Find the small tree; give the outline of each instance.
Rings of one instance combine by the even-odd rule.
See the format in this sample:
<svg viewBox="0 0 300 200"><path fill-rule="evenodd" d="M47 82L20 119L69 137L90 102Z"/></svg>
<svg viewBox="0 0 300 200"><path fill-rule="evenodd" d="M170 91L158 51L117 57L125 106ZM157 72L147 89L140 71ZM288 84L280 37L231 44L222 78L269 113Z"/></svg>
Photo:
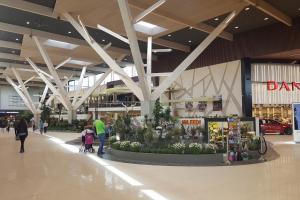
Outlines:
<svg viewBox="0 0 300 200"><path fill-rule="evenodd" d="M164 112L163 115L163 116L166 121L170 121L171 119L171 111L170 107L167 107Z"/></svg>
<svg viewBox="0 0 300 200"><path fill-rule="evenodd" d="M59 118L60 121L61 112L62 114L63 105L60 103L58 103L57 106Z"/></svg>
<svg viewBox="0 0 300 200"><path fill-rule="evenodd" d="M162 115L163 108L160 103L158 99L157 99L155 103L155 105L153 111L154 123L155 127L159 126L159 122Z"/></svg>

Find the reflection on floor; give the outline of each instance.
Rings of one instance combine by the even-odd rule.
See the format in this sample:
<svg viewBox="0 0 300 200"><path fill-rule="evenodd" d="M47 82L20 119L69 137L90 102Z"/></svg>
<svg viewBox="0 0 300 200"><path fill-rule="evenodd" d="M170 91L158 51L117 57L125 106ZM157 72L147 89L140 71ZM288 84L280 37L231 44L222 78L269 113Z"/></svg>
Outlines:
<svg viewBox="0 0 300 200"><path fill-rule="evenodd" d="M267 136L267 140L271 142L275 150L280 156L273 160L264 163L249 165L222 167L182 167L139 165L114 162L101 159L91 154L77 154L77 147L63 143L80 135L55 133L50 135L56 137L54 138L31 133L25 145L25 154L18 154L19 142L14 140L13 134L0 133L0 200L54 200L105 199L152 199L197 200L201 199L224 200L298 200L300 195L300 145L291 143L292 136Z"/></svg>

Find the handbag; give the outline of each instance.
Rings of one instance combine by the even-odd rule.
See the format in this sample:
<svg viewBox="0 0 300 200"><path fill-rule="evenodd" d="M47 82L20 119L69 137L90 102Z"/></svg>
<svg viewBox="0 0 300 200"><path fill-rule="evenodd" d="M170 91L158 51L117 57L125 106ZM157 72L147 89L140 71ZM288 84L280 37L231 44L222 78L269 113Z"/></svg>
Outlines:
<svg viewBox="0 0 300 200"><path fill-rule="evenodd" d="M21 132L23 133L18 133L18 136L26 136L28 134L25 132Z"/></svg>

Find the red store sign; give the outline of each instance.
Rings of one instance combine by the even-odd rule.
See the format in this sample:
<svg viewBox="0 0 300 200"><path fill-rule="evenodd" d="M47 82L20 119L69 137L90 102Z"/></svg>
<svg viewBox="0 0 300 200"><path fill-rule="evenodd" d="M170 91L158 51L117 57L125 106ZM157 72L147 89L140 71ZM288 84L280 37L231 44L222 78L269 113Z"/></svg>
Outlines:
<svg viewBox="0 0 300 200"><path fill-rule="evenodd" d="M287 81L278 82L271 80L269 81L267 81L267 90L270 91L279 90L279 91L283 90L288 91L300 90L300 83L295 82L289 83L285 82Z"/></svg>

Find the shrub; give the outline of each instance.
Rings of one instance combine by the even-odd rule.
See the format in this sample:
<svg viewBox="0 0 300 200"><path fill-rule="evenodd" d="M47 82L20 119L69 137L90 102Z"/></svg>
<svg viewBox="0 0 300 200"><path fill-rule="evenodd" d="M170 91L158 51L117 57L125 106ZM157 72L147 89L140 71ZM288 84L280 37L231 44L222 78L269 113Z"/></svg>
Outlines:
<svg viewBox="0 0 300 200"><path fill-rule="evenodd" d="M173 138L174 136L175 141L177 141L177 143L180 139L180 135L181 137L182 132L181 128L173 128L171 131Z"/></svg>
<svg viewBox="0 0 300 200"><path fill-rule="evenodd" d="M132 142L130 145L130 151L137 152L139 152L141 149L141 145L142 147L141 143L137 142Z"/></svg>
<svg viewBox="0 0 300 200"><path fill-rule="evenodd" d="M120 148L120 146L121 142L119 141L117 141L112 144L112 148L115 149L119 150Z"/></svg>
<svg viewBox="0 0 300 200"><path fill-rule="evenodd" d="M170 148L172 151L172 153L184 154L184 153L186 146L185 144L180 143L176 143L172 145L171 144Z"/></svg>
<svg viewBox="0 0 300 200"><path fill-rule="evenodd" d="M117 141L116 136L111 136L109 139L109 143L112 144L116 142Z"/></svg>
<svg viewBox="0 0 300 200"><path fill-rule="evenodd" d="M188 149L189 153L194 154L198 154L202 153L202 152L203 147L202 144L198 143L191 143L190 145L189 143Z"/></svg>
<svg viewBox="0 0 300 200"><path fill-rule="evenodd" d="M149 125L145 131L144 138L145 141L148 145L151 144L152 140L153 142L154 136L154 131L150 125Z"/></svg>
<svg viewBox="0 0 300 200"><path fill-rule="evenodd" d="M255 150L258 150L260 147L260 143L259 138L254 138L251 142L249 146L249 150L253 150L251 151Z"/></svg>
<svg viewBox="0 0 300 200"><path fill-rule="evenodd" d="M217 149L218 149L217 145L213 144L204 144L206 154L207 153L216 153Z"/></svg>
<svg viewBox="0 0 300 200"><path fill-rule="evenodd" d="M124 141L120 143L120 150L127 151L131 150L130 149L130 141Z"/></svg>

